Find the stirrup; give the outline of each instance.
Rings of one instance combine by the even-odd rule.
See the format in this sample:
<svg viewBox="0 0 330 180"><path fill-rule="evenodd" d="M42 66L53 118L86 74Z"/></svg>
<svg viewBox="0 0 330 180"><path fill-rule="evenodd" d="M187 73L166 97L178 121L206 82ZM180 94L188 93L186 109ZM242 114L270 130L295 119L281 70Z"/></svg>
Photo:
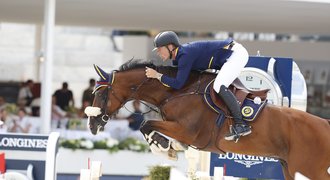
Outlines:
<svg viewBox="0 0 330 180"><path fill-rule="evenodd" d="M232 141L233 140L238 141L239 138L235 128L231 125L230 124L229 133L230 134L225 135L225 138L224 139L228 141Z"/></svg>
<svg viewBox="0 0 330 180"><path fill-rule="evenodd" d="M234 128L231 124L230 128L230 132L229 134L225 136L225 140L231 141L232 140L236 141L234 142L237 143L240 137L243 136L249 135L252 132L251 129L249 131L238 133L236 129L237 128ZM251 128L250 126L249 128Z"/></svg>

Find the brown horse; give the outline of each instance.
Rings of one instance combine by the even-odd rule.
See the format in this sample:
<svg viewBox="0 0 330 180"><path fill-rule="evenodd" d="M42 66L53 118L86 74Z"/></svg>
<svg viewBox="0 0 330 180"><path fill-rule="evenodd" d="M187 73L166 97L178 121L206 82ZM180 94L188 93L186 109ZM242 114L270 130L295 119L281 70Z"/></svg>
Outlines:
<svg viewBox="0 0 330 180"><path fill-rule="evenodd" d="M110 116L117 112L127 101L134 99L145 101L158 107L164 120L148 120L141 127L145 136L152 131L159 132L176 140L184 144L192 146L204 151L208 151L217 153L230 152L251 155L273 157L281 159L283 172L286 179L293 179L294 173L299 172L312 179L330 179L330 126L328 121L305 112L285 107L280 107L268 104L264 108L257 119L249 123L252 128L252 134L241 138L238 142L224 140L224 135L228 133L229 127L232 123L232 119L227 115L224 124L220 127L216 125L215 121L219 115L205 104L203 97L205 86L216 76L211 73L192 72L188 81L182 90L175 90L165 86L156 79L148 79L145 75L145 66L152 66L149 64L137 63L134 61L130 61L121 66L120 70L108 74L96 66L95 68L101 79L95 89L95 97L93 105L94 115L89 114L89 126L92 133L95 134L108 122ZM162 73L171 76L175 76L176 69L171 67L153 67Z"/></svg>

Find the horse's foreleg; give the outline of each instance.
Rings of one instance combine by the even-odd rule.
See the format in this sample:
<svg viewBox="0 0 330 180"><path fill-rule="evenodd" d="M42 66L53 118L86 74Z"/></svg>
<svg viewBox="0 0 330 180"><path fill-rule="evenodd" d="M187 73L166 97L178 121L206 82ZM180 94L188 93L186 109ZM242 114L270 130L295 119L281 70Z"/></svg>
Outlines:
<svg viewBox="0 0 330 180"><path fill-rule="evenodd" d="M187 128L183 127L178 123L173 121L162 121L154 120L150 120L148 121L147 121L142 125L140 129L143 134L148 134L153 131L155 131L159 132L163 134L179 141L185 144L191 144L195 135L193 131L189 132L188 133Z"/></svg>
<svg viewBox="0 0 330 180"><path fill-rule="evenodd" d="M183 145L175 140L170 141L168 138L161 134L159 133L162 133L170 137L172 136L168 134L167 134L161 129L155 127L155 124L158 124L164 121L148 120L150 121L144 121L141 126L140 129L145 139L149 144L151 150L154 154L161 155L165 156L171 160L177 160L177 155L176 151L179 150L186 150L187 146Z"/></svg>
<svg viewBox="0 0 330 180"><path fill-rule="evenodd" d="M140 130L150 145L152 143L156 144L161 147L160 148L164 150L168 150L170 147L171 143L167 138L160 134L158 133L161 133L174 139L185 144L190 144L182 137L188 137L182 134L186 133L181 130L183 129L181 125L176 122L166 121L149 120L149 121L144 122L141 127ZM178 147L178 143L174 146ZM178 148L173 147L176 149Z"/></svg>
<svg viewBox="0 0 330 180"><path fill-rule="evenodd" d="M160 134L154 129L151 127L149 122L152 121L156 121L154 120L150 120L148 121L144 121L140 128L140 130L143 135L145 139L149 144L151 149L156 152L157 151L155 146L156 146L162 151L168 151L170 148L170 141L165 137ZM157 122L159 122L158 120Z"/></svg>

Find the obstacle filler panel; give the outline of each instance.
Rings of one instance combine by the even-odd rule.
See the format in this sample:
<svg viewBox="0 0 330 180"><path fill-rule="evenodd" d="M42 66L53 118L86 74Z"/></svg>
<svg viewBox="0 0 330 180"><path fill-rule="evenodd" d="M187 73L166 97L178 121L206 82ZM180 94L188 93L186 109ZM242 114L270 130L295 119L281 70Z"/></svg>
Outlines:
<svg viewBox="0 0 330 180"><path fill-rule="evenodd" d="M248 155L244 155L232 153L226 153L225 155L221 155L213 153L211 153L211 162L210 175L214 177L214 167L224 167L225 175L228 176L240 177L251 178L274 179L284 179L280 162L276 159L267 157L252 156Z"/></svg>
<svg viewBox="0 0 330 180"><path fill-rule="evenodd" d="M28 160L29 161L23 160L12 160L8 159L7 161L6 159L6 169L9 171L15 171L24 172L26 175L29 164L30 166L31 164L33 168L32 172L32 176L34 179L35 180L43 179L45 176L45 163L44 161L40 161Z"/></svg>
<svg viewBox="0 0 330 180"><path fill-rule="evenodd" d="M6 172L10 173L13 172L18 173L27 177L33 180L56 180L56 155L58 151L58 145L59 133L54 132L49 135L36 135L13 133L6 133L4 134L0 133L0 152L5 153Z"/></svg>

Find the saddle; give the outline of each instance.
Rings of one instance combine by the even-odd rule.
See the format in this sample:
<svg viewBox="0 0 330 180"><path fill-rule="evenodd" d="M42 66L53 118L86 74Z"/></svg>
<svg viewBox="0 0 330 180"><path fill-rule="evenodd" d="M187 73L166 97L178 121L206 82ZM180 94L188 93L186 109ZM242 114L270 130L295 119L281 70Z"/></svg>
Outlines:
<svg viewBox="0 0 330 180"><path fill-rule="evenodd" d="M267 96L267 94L270 89L259 90L255 90L247 89L242 83L239 79L235 79L235 81L229 86L229 90L234 94L237 99L239 104L242 106L244 101L246 98L253 99L257 97L259 97L261 100L262 101L266 100ZM225 109L226 108L224 104L219 96L215 91L211 91L211 97L215 104L219 107L223 109Z"/></svg>
<svg viewBox="0 0 330 180"><path fill-rule="evenodd" d="M259 113L263 108L267 101L267 94L269 90L270 89L260 90L253 90L246 88L238 78L229 86L229 90L234 94L237 99L239 104L240 104L241 110L243 117L244 120L251 121L255 119ZM226 116L230 116L230 111L222 100L217 93L213 90L213 86L214 80L213 80L206 86L205 91L204 100L213 110L220 114L225 114Z"/></svg>

